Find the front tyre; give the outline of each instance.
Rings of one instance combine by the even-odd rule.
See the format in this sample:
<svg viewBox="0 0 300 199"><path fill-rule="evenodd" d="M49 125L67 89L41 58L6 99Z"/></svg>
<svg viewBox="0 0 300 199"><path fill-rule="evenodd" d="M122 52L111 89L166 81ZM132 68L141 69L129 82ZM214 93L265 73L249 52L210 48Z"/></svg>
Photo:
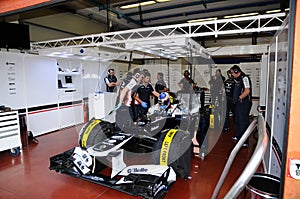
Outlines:
<svg viewBox="0 0 300 199"><path fill-rule="evenodd" d="M78 141L81 148L85 148L85 149L94 145L106 139L109 134L112 133L113 129L113 125L111 123L104 121L96 119L93 119L91 120L83 126L80 132Z"/></svg>

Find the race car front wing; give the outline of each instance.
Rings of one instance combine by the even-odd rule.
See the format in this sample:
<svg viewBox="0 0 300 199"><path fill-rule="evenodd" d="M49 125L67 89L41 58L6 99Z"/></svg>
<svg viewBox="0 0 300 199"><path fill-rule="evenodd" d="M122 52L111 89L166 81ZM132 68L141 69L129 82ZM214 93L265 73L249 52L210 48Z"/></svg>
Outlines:
<svg viewBox="0 0 300 199"><path fill-rule="evenodd" d="M49 169L78 178L85 180L117 190L135 196L142 196L145 198L151 198L156 199L164 197L170 189L176 180L176 175L173 169L169 166L157 165L133 165L126 167L113 177L101 174L101 170L107 167L100 163L94 158L90 156L87 152L80 148L76 147L50 158L50 165ZM93 162L91 165L91 159Z"/></svg>

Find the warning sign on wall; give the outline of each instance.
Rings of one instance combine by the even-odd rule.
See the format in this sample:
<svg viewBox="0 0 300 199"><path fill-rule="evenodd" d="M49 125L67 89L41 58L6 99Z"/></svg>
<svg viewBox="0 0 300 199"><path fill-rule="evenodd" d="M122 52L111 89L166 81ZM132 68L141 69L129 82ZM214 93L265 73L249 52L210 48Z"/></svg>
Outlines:
<svg viewBox="0 0 300 199"><path fill-rule="evenodd" d="M300 180L300 160L296 159L289 159L289 173L288 177L291 177L295 179Z"/></svg>

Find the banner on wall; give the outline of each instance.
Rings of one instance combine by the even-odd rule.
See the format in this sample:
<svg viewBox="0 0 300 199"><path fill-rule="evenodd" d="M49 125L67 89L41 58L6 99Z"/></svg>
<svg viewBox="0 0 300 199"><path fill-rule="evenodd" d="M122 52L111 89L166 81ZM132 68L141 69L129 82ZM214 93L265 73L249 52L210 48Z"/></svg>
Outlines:
<svg viewBox="0 0 300 199"><path fill-rule="evenodd" d="M16 63L14 62L6 62L7 75L8 93L10 95L16 95L17 90L16 85L16 77L17 79L16 72Z"/></svg>

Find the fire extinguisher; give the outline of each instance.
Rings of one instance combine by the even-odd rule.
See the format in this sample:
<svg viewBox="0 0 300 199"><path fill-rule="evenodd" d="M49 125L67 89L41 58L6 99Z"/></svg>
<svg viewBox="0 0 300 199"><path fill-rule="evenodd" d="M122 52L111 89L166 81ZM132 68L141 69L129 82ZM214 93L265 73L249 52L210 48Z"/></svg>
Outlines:
<svg viewBox="0 0 300 199"><path fill-rule="evenodd" d="M83 113L84 119L84 123L88 122L88 116L87 105L85 101L83 104Z"/></svg>

